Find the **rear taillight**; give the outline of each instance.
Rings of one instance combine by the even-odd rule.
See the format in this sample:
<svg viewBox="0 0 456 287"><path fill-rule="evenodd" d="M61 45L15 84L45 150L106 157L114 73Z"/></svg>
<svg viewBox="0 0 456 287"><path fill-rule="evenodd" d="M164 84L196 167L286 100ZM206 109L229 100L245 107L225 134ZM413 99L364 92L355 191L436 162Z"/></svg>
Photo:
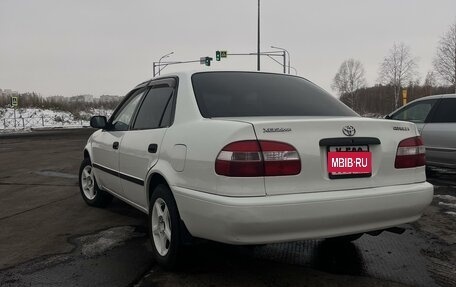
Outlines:
<svg viewBox="0 0 456 287"><path fill-rule="evenodd" d="M301 163L298 153L294 147L288 144L274 141L263 141L250 140L246 141L240 141L229 144L223 148L216 159L215 168L216 173L220 175L236 177L280 176L300 174L301 168Z"/></svg>
<svg viewBox="0 0 456 287"><path fill-rule="evenodd" d="M400 142L397 150L395 162L395 168L399 169L404 168L410 168L417 167L425 165L425 149L423 141L421 137L417 135L417 137L408 138Z"/></svg>

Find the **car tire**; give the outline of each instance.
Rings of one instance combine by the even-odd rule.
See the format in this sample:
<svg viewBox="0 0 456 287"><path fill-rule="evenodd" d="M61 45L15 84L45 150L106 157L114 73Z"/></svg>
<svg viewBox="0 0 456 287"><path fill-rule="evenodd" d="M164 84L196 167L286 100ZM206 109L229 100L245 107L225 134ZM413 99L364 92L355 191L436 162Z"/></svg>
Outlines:
<svg viewBox="0 0 456 287"><path fill-rule="evenodd" d="M160 266L169 270L175 269L178 265L179 259L179 253L182 252L181 238L180 218L175 200L168 186L164 184L160 184L154 189L150 199L149 210L149 221L150 239L155 259Z"/></svg>
<svg viewBox="0 0 456 287"><path fill-rule="evenodd" d="M327 238L328 241L336 243L347 243L352 242L358 239L363 236L363 233L359 233L361 234L353 234L342 236L330 238Z"/></svg>
<svg viewBox="0 0 456 287"><path fill-rule="evenodd" d="M113 197L112 195L106 192L99 189L93 172L93 168L91 162L89 158L84 158L81 164L79 171L79 185L81 194L84 200L88 205L96 207L105 207L112 201Z"/></svg>

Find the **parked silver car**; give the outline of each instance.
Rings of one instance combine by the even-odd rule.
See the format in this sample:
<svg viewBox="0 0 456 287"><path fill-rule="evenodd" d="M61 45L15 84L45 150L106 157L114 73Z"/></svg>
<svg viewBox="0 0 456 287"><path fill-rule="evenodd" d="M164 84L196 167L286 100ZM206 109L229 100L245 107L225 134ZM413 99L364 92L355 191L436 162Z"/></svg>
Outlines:
<svg viewBox="0 0 456 287"><path fill-rule="evenodd" d="M456 94L428 96L413 101L386 116L389 119L409 121L415 123L419 130L424 141L426 149L426 165L431 167L456 168Z"/></svg>

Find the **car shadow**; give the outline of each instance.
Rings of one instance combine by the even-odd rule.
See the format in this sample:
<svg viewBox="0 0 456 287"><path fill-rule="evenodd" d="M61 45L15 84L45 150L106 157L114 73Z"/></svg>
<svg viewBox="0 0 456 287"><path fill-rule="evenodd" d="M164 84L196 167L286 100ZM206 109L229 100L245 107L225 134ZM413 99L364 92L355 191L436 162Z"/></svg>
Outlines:
<svg viewBox="0 0 456 287"><path fill-rule="evenodd" d="M365 274L365 266L362 255L358 247L353 242L336 242L329 240L322 240L315 248L309 262L309 266L316 269L334 274L357 275L361 275Z"/></svg>
<svg viewBox="0 0 456 287"><path fill-rule="evenodd" d="M284 264L288 266L287 264L304 267L335 274L354 275L361 275L365 274L365 266L362 255L358 247L352 243L343 243L326 240L310 240L293 243L287 243L256 246L235 246L212 242L203 242L189 247L185 249L184 254L180 269L189 273L212 272L223 272L228 269L231 272L246 272L263 274L265 270L259 270L258 266L268 269L268 265ZM298 244L302 248L293 249Z"/></svg>

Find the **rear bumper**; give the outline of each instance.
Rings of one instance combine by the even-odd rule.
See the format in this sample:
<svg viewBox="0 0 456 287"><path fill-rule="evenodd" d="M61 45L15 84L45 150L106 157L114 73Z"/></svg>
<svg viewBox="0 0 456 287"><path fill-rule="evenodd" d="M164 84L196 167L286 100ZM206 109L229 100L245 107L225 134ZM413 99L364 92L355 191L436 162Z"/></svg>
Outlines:
<svg viewBox="0 0 456 287"><path fill-rule="evenodd" d="M433 198L433 186L426 182L421 183L374 188L325 192L257 197L227 197L204 193L174 186L172 188L181 217L189 231L193 236L231 244L256 244L299 240L305 239L330 237L377 230L415 221L420 217Z"/></svg>

